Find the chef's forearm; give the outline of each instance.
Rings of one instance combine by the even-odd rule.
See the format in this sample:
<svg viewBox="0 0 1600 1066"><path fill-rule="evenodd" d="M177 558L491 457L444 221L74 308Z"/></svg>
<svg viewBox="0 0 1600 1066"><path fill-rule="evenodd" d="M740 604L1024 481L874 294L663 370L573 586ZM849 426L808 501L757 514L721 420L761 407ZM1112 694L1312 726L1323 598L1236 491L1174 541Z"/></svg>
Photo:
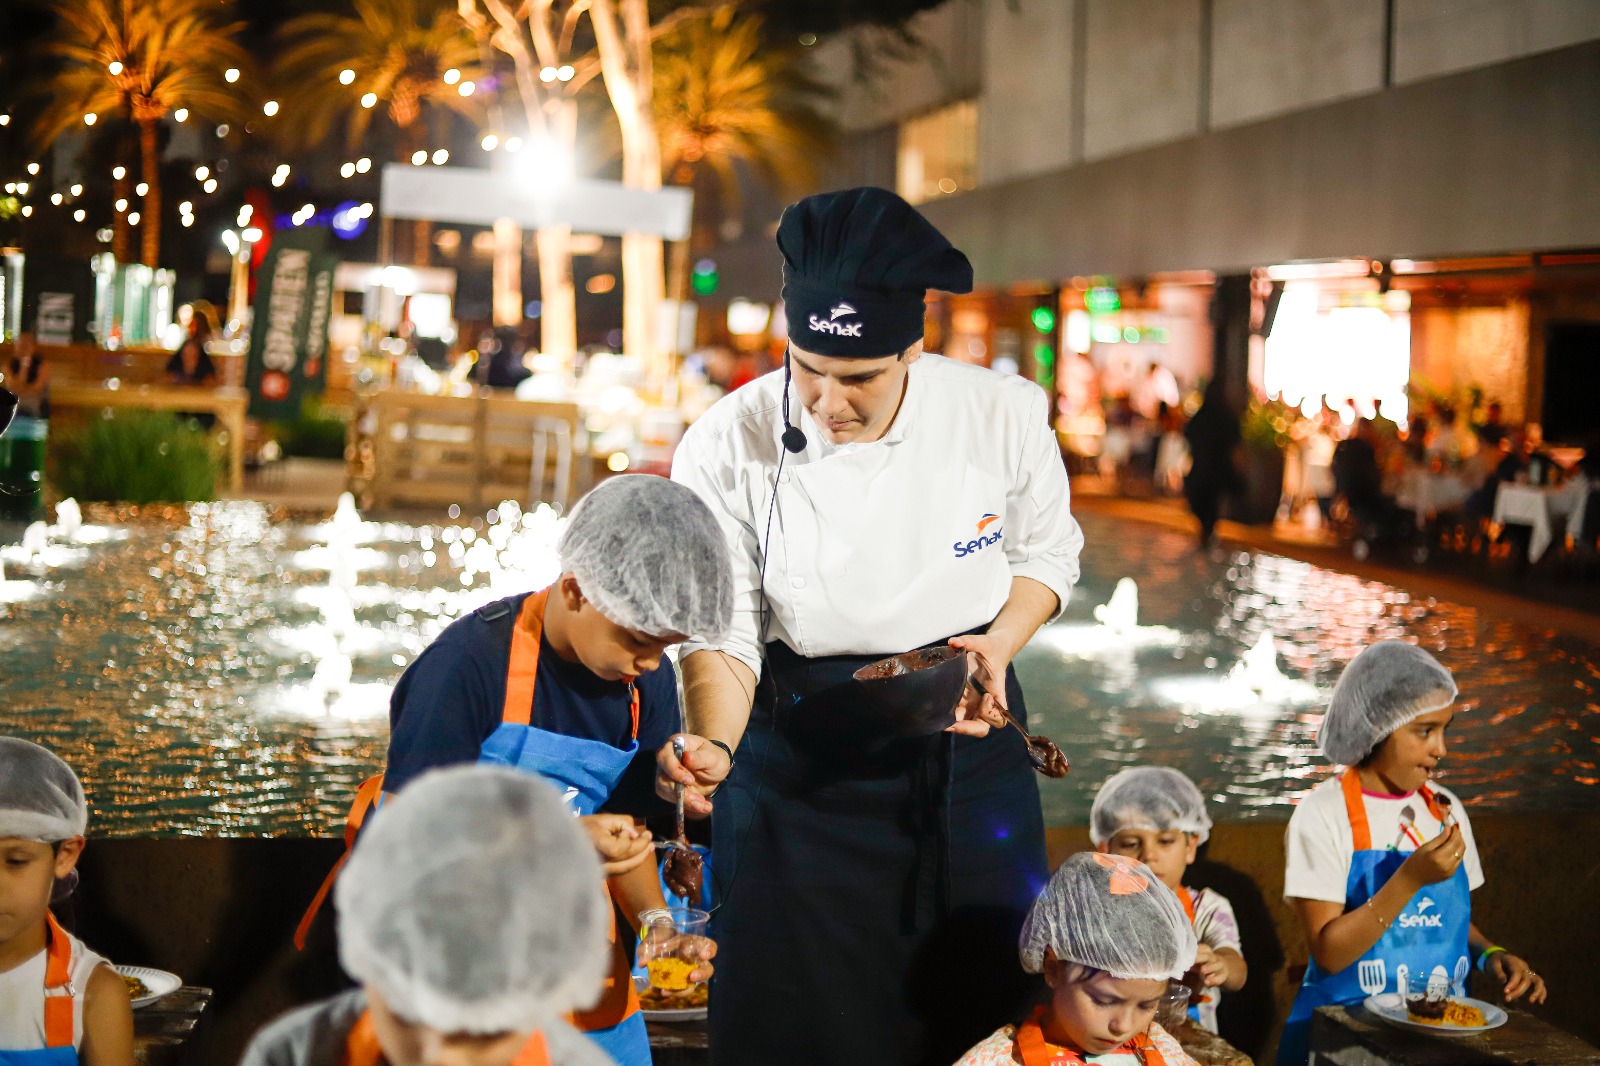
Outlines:
<svg viewBox="0 0 1600 1066"><path fill-rule="evenodd" d="M731 749L736 749L747 726L754 698L756 675L741 661L726 653L709 649L692 652L680 663L684 690L684 724L686 732L725 743Z"/></svg>
<svg viewBox="0 0 1600 1066"><path fill-rule="evenodd" d="M1042 582L1026 577L1013 577L1007 601L986 632L988 636L1005 644L1007 662L1014 657L1044 623L1054 616L1059 602L1056 594Z"/></svg>

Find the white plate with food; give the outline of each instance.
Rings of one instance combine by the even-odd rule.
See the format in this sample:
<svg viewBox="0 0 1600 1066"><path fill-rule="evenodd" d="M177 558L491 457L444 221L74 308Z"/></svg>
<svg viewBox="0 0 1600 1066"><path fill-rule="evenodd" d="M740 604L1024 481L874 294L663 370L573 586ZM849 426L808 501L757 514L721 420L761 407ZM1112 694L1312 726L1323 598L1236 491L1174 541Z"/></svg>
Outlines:
<svg viewBox="0 0 1600 1066"><path fill-rule="evenodd" d="M1363 1004L1370 1012L1389 1023L1402 1028L1451 1036L1481 1033L1504 1025L1508 1019L1506 1011L1492 1004L1472 998L1451 996L1445 1002L1443 1016L1437 1021L1420 1020L1409 1012L1402 996L1398 993L1381 993L1367 998Z"/></svg>
<svg viewBox="0 0 1600 1066"><path fill-rule="evenodd" d="M123 978L128 987L133 1009L137 1009L151 1004L181 987L183 982L177 975L158 969L135 966L117 965L112 968Z"/></svg>
<svg viewBox="0 0 1600 1066"><path fill-rule="evenodd" d="M669 1023L678 1023L704 1020L708 1013L707 1001L708 989L704 983L691 992L687 1001L690 1005L679 1007L666 1007L666 1003L683 1002L681 997L668 997L660 991L651 988L647 976L635 975L635 986L640 997L641 1013L646 1021Z"/></svg>

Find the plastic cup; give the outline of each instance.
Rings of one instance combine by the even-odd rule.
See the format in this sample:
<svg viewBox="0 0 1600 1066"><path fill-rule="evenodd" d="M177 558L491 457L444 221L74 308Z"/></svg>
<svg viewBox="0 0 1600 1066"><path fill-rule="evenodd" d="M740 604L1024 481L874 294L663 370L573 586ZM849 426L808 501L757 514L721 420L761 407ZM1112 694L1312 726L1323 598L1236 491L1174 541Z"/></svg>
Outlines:
<svg viewBox="0 0 1600 1066"><path fill-rule="evenodd" d="M645 966L648 973L650 986L665 992L684 993L697 985L689 980L689 975L706 960L709 943L706 938L710 913L694 908L658 908L640 913L640 942L637 953L639 962Z"/></svg>
<svg viewBox="0 0 1600 1066"><path fill-rule="evenodd" d="M1164 1029L1170 1031L1187 1019L1187 1008L1193 991L1185 984L1175 981L1170 983L1158 1006L1155 1020Z"/></svg>
<svg viewBox="0 0 1600 1066"><path fill-rule="evenodd" d="M1443 1020L1450 993L1450 984L1445 976L1426 972L1407 974L1404 991L1405 1003L1408 1014L1413 1017L1437 1022Z"/></svg>

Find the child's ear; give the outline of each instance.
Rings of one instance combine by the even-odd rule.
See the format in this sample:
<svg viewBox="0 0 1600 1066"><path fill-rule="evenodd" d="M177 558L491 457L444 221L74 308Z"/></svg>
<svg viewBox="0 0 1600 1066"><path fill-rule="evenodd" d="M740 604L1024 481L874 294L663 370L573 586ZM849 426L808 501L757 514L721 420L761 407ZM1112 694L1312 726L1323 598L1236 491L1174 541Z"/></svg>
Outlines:
<svg viewBox="0 0 1600 1066"><path fill-rule="evenodd" d="M1065 965L1054 956L1053 949L1046 948L1043 959L1043 975L1048 987L1055 989L1060 986L1064 978Z"/></svg>
<svg viewBox="0 0 1600 1066"><path fill-rule="evenodd" d="M54 859L54 875L57 880L64 877L74 869L86 843L85 837L79 836L61 842Z"/></svg>
<svg viewBox="0 0 1600 1066"><path fill-rule="evenodd" d="M585 602L585 598L574 574L569 572L563 574L558 581L559 592L564 606L570 611L577 612Z"/></svg>
<svg viewBox="0 0 1600 1066"><path fill-rule="evenodd" d="M1190 833L1186 834L1187 842L1187 850L1186 865L1191 865L1196 861L1200 840L1197 834Z"/></svg>

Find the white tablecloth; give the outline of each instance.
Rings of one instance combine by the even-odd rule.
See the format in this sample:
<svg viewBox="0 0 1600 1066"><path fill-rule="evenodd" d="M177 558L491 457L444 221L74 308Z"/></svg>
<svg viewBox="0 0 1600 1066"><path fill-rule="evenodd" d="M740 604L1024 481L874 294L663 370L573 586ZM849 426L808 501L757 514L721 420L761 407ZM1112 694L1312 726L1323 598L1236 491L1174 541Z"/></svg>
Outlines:
<svg viewBox="0 0 1600 1066"><path fill-rule="evenodd" d="M1499 525L1516 524L1531 526L1532 532L1529 545L1529 561L1538 562L1553 540L1556 518L1566 516L1565 532L1576 537L1582 534L1582 522L1590 486L1584 478L1577 477L1564 486L1548 488L1506 483L1499 486L1493 520Z"/></svg>
<svg viewBox="0 0 1600 1066"><path fill-rule="evenodd" d="M1396 502L1402 507L1414 512L1420 522L1442 511L1449 511L1461 506L1474 489L1465 478L1455 473L1436 473L1418 466L1411 466L1401 475L1396 494Z"/></svg>

